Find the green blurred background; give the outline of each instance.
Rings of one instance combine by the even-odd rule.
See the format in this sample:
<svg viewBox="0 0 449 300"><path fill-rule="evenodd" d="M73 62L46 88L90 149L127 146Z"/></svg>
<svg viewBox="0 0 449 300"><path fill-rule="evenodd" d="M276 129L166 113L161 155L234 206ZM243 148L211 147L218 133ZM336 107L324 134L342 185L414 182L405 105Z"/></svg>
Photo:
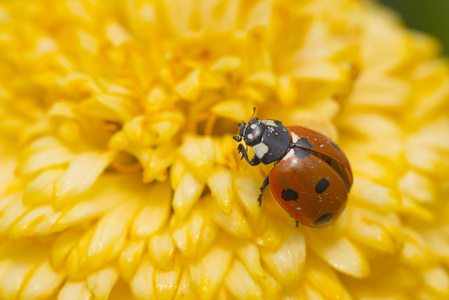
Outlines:
<svg viewBox="0 0 449 300"><path fill-rule="evenodd" d="M380 2L393 8L401 15L408 27L429 33L434 36L440 39L443 46L444 55L449 56L449 0L377 0Z"/></svg>

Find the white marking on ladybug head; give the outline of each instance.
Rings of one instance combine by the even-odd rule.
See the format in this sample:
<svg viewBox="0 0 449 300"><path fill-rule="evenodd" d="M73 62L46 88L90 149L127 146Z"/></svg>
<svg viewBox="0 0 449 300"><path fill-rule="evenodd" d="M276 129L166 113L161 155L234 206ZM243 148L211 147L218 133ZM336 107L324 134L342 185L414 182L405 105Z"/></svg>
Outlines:
<svg viewBox="0 0 449 300"><path fill-rule="evenodd" d="M248 139L251 139L255 136L251 133L250 133L247 135Z"/></svg>
<svg viewBox="0 0 449 300"><path fill-rule="evenodd" d="M250 128L253 129L255 129L257 126L257 124L253 123L255 124L251 124Z"/></svg>
<svg viewBox="0 0 449 300"><path fill-rule="evenodd" d="M262 142L258 144L253 146L253 149L255 154L259 159L263 158L263 157L267 152L268 154L269 149L267 145Z"/></svg>
<svg viewBox="0 0 449 300"><path fill-rule="evenodd" d="M274 120L268 119L267 120L263 120L262 123L264 123L266 125L277 127L277 125Z"/></svg>

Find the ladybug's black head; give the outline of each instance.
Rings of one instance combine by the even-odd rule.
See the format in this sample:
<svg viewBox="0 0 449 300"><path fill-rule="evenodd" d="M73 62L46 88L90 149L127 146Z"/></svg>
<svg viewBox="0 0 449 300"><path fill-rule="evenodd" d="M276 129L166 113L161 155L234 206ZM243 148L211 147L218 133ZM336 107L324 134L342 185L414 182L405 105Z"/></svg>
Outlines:
<svg viewBox="0 0 449 300"><path fill-rule="evenodd" d="M259 120L259 119L255 117L250 120L248 124L244 122L237 124L240 126L239 135L240 136L236 136L232 137L237 141L239 142L243 139L248 146L253 146L259 143L260 143L263 134L266 128L266 125Z"/></svg>
<svg viewBox="0 0 449 300"><path fill-rule="evenodd" d="M280 121L273 120L269 119L261 121L255 117L250 120L248 124L244 122L237 124L240 126L239 135L232 137L238 142L245 141L246 145L252 147L255 155L260 162L264 164L268 164L279 160L286 154L290 147L291 139L288 131ZM240 147L238 151L242 151Z"/></svg>

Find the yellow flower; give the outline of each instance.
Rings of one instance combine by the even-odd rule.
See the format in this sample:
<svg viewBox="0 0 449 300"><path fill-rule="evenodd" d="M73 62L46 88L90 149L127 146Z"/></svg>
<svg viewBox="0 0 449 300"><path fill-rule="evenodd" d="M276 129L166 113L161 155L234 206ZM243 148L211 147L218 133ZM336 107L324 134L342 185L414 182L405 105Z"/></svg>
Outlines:
<svg viewBox="0 0 449 300"><path fill-rule="evenodd" d="M0 15L0 299L174 299L449 299L449 111L449 67L438 55L438 44L429 37L404 29L396 16L372 3L352 0L269 0L251 1L225 0L105 1L97 0L33 1L2 1ZM260 208L257 203L258 189L271 166L252 167L239 160L234 139L239 121L249 119L254 105L260 118L280 119L287 125L299 125L315 129L337 141L351 161L355 181L346 210L334 225L321 229L298 227L267 190Z"/></svg>

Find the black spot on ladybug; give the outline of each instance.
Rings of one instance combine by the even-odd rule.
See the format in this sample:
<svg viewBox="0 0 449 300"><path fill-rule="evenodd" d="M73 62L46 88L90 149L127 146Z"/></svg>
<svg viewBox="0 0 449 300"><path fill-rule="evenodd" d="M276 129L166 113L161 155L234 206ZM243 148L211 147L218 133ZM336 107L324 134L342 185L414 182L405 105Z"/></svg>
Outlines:
<svg viewBox="0 0 449 300"><path fill-rule="evenodd" d="M310 143L308 139L304 138L300 138L300 139L296 141L295 145L301 147L309 148L313 148L313 147Z"/></svg>
<svg viewBox="0 0 449 300"><path fill-rule="evenodd" d="M329 186L329 181L327 179L323 178L319 180L315 187L315 189L316 193L320 194L324 192Z"/></svg>
<svg viewBox="0 0 449 300"><path fill-rule="evenodd" d="M295 146L294 151L294 153L296 157L300 159L304 158L308 156L310 156L310 152L307 151L300 148L296 148Z"/></svg>
<svg viewBox="0 0 449 300"><path fill-rule="evenodd" d="M341 151L341 150L335 143L331 141L332 146L336 148L337 150Z"/></svg>
<svg viewBox="0 0 449 300"><path fill-rule="evenodd" d="M333 216L333 214L332 213L328 213L323 215L322 216L314 221L313 224L317 226L322 225L323 225L329 222Z"/></svg>
<svg viewBox="0 0 449 300"><path fill-rule="evenodd" d="M298 199L298 193L295 191L291 189L283 189L281 195L282 199L284 199L286 201L294 201Z"/></svg>

